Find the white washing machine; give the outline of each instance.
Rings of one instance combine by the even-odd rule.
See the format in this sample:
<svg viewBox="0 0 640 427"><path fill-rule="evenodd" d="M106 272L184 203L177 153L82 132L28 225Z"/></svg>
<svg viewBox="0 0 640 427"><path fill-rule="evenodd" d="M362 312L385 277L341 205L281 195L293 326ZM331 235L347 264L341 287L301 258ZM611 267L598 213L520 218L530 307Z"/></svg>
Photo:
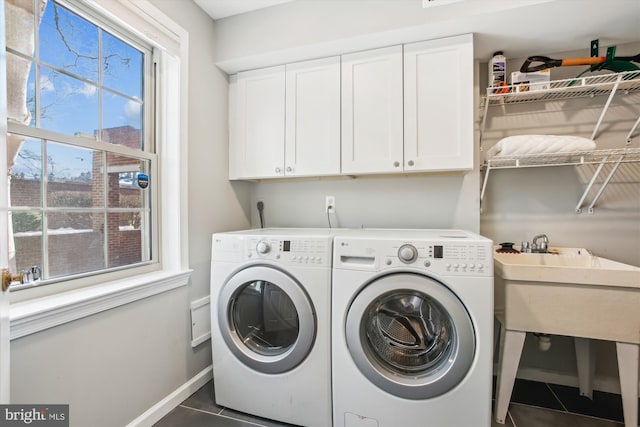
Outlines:
<svg viewBox="0 0 640 427"><path fill-rule="evenodd" d="M479 427L491 425L493 307L493 274L492 241L476 234L460 230L365 230L344 233L335 237L332 292L332 362L334 427L408 427L412 426L429 427Z"/></svg>
<svg viewBox="0 0 640 427"><path fill-rule="evenodd" d="M305 426L330 426L332 417L331 404L330 325L331 279L333 231L324 229L260 229L237 232L214 234L212 245L211 286L213 372L216 404L232 409L273 420Z"/></svg>

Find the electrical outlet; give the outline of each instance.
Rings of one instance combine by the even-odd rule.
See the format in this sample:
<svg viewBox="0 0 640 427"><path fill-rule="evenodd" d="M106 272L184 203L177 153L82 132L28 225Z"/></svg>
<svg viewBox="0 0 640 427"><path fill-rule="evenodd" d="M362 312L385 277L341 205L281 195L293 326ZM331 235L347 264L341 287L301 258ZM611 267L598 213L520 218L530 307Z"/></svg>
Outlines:
<svg viewBox="0 0 640 427"><path fill-rule="evenodd" d="M330 213L335 213L336 208L335 201L335 197L333 196L326 196L325 207L325 212Z"/></svg>

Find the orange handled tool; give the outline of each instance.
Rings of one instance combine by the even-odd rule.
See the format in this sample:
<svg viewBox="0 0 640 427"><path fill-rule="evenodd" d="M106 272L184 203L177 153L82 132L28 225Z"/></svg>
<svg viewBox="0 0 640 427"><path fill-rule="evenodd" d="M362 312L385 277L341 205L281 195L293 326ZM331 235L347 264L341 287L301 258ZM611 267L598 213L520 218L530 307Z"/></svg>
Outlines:
<svg viewBox="0 0 640 427"><path fill-rule="evenodd" d="M608 58L599 56L591 57L560 59L554 59L544 56L532 56L527 58L520 68L520 72L525 73L540 71L549 68L567 66L571 66L588 65L592 66L606 63ZM625 62L640 62L640 54L630 57L614 57L613 59L616 63ZM632 63L632 69L637 69ZM541 63L533 66L532 63Z"/></svg>

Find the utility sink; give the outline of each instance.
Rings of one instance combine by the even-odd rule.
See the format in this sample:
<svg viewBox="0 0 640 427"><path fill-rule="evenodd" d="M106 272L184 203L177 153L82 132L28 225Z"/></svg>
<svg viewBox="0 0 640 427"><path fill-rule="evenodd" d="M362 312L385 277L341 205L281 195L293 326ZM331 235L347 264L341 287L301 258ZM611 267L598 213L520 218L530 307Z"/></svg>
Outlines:
<svg viewBox="0 0 640 427"><path fill-rule="evenodd" d="M495 309L504 319L507 329L640 343L640 268L592 255L586 248L557 248L549 248L549 253L501 253L494 250L495 294Z"/></svg>
<svg viewBox="0 0 640 427"><path fill-rule="evenodd" d="M586 248L550 248L548 253L494 253L494 269L497 275L506 280L516 280L594 285L632 287L640 289L640 268L593 255Z"/></svg>
<svg viewBox="0 0 640 427"><path fill-rule="evenodd" d="M495 416L498 423L504 423L522 349L527 332L575 337L576 355L578 359L578 374L581 394L591 396L595 362L595 355L592 349L592 339L614 341L617 349L625 423L625 427L638 427L638 388L640 352L640 268L593 255L585 248L557 248L549 248L549 253L502 253L494 250L495 314L501 325L499 366Z"/></svg>

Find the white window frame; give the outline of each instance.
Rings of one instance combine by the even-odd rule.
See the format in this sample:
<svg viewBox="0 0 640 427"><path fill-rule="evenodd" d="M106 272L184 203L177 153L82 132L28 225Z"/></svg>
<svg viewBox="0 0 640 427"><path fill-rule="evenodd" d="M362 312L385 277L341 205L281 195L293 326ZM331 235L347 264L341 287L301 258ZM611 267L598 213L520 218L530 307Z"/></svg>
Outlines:
<svg viewBox="0 0 640 427"><path fill-rule="evenodd" d="M141 273L132 277L130 270L100 273L77 280L71 280L40 287L35 287L10 293L10 330L11 340L55 326L189 284L191 272L188 268L188 200L187 181L188 101L188 33L147 0L84 0L85 4L96 13L122 27L153 46L157 63L156 78L156 126L155 133L158 168L155 181L162 190L157 205L159 222L157 263L136 268L134 272ZM0 206L0 210L6 215L7 206ZM7 131L2 125L2 133Z"/></svg>

